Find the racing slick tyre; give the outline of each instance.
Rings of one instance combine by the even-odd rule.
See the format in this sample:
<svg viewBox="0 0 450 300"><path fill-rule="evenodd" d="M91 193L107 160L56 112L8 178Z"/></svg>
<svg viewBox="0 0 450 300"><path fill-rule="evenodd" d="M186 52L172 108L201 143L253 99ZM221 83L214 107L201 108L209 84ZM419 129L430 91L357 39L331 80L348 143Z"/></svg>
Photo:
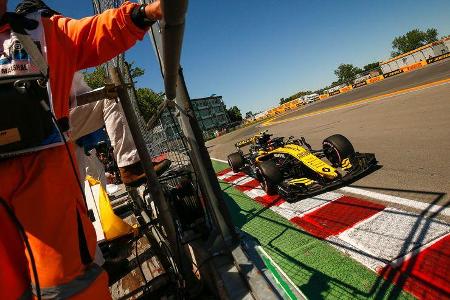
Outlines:
<svg viewBox="0 0 450 300"><path fill-rule="evenodd" d="M326 157L335 167L340 166L343 160L355 154L354 148L350 141L344 136L339 134L335 134L327 138L323 141L323 150Z"/></svg>
<svg viewBox="0 0 450 300"><path fill-rule="evenodd" d="M243 156L242 155L240 152L236 152L231 154L228 156L228 163L232 169L235 173L239 172L244 165L245 165Z"/></svg>
<svg viewBox="0 0 450 300"><path fill-rule="evenodd" d="M272 159L267 161L263 161L258 168L260 174L259 175L262 187L265 192L269 195L273 195L278 193L277 185L283 181L283 177L281 171Z"/></svg>

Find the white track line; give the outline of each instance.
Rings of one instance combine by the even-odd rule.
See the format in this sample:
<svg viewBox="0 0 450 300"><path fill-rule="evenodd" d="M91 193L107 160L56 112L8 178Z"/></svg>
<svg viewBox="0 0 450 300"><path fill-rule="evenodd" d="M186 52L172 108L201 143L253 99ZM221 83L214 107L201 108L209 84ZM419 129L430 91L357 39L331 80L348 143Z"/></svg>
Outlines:
<svg viewBox="0 0 450 300"><path fill-rule="evenodd" d="M417 201L395 196L380 193L362 189L358 188L348 187L344 187L339 190L344 192L349 193L360 195L390 203L402 205L413 208L423 211L425 210L430 213L434 213L439 211L439 214L446 216L450 216L450 208L445 208L439 205L433 204ZM227 163L226 161L213 158L210 159L222 162ZM222 180L221 176L218 178Z"/></svg>
<svg viewBox="0 0 450 300"><path fill-rule="evenodd" d="M271 262L275 267L279 273L281 273L284 277L289 283L291 288L295 289L295 291L305 299L307 299L307 298L298 287L297 285L293 283L293 282L283 270L272 258L264 249L262 246L257 245L257 246L254 247L258 250L256 251L261 251Z"/></svg>
<svg viewBox="0 0 450 300"><path fill-rule="evenodd" d="M252 199L254 199L258 197L263 197L267 195L260 185L259 185L254 188L250 190L244 191L243 193Z"/></svg>
<svg viewBox="0 0 450 300"><path fill-rule="evenodd" d="M367 253L384 261L395 261L400 258L417 253L428 247L437 239L450 233L450 225L445 223L416 214L411 214L399 209L391 208L387 208L338 235L339 239ZM365 265L375 270L380 265ZM367 260L360 261L364 264ZM355 259L359 260L357 256Z"/></svg>
<svg viewBox="0 0 450 300"><path fill-rule="evenodd" d="M307 214L311 213L332 202L338 199L343 196L342 194L333 192L328 192L310 198L306 198L301 200L297 202L291 203L285 202L280 205L276 207L272 207L271 209L287 219L290 220L295 217L300 218Z"/></svg>
<svg viewBox="0 0 450 300"><path fill-rule="evenodd" d="M422 246L415 249L403 256L396 259L389 263L392 267L396 267L400 266L403 262L421 252L434 244L450 235L450 233L446 233L448 234L443 235L440 237L434 240L433 240L426 244L422 245Z"/></svg>
<svg viewBox="0 0 450 300"><path fill-rule="evenodd" d="M422 211L426 210L430 213L434 213L438 211L440 215L450 216L450 208L443 208L442 206L413 200L408 199L390 195L383 194L379 193L358 188L348 187L344 187L339 190L349 193L361 195L371 198L376 199L387 202L398 204L417 209Z"/></svg>
<svg viewBox="0 0 450 300"><path fill-rule="evenodd" d="M210 157L211 160L216 160L214 161L222 162L228 164L228 161L223 160L219 159L213 158Z"/></svg>
<svg viewBox="0 0 450 300"><path fill-rule="evenodd" d="M228 178L238 174L239 173L234 173L234 172L230 170L230 171L222 175L216 177L220 180L224 180Z"/></svg>
<svg viewBox="0 0 450 300"><path fill-rule="evenodd" d="M449 235L450 226L446 223L438 220L427 221L428 217L421 217L420 224L416 224L419 215L394 208L387 208L366 219L362 220L343 232L335 236L328 237L327 240L331 241L332 245L375 272L380 268L385 266L386 261L393 267L398 267L401 263L424 250ZM331 203L344 195L334 192L329 192L294 203L285 202L277 206L270 207L271 210L289 220L295 217L301 217ZM374 192L357 188L345 187L340 190L346 193L361 195L374 199L406 206L421 210L426 210L433 213L439 211L444 215L450 216L450 209L441 206ZM243 193L251 198L262 197L267 194L258 186ZM254 178L245 176L235 180L230 184L239 185L250 181ZM423 230L427 226L427 233L422 238L423 244L417 246L417 233ZM412 239L402 253L396 252L404 247L408 237ZM236 174L231 171L220 177L229 177ZM414 226L418 227L413 234L411 231ZM218 159L213 159L217 161L226 162ZM364 255L363 253L371 254L371 256Z"/></svg>
<svg viewBox="0 0 450 300"><path fill-rule="evenodd" d="M254 178L247 175L244 175L244 176L237 179L231 182L229 182L230 184L235 185L244 185L253 180L254 180Z"/></svg>

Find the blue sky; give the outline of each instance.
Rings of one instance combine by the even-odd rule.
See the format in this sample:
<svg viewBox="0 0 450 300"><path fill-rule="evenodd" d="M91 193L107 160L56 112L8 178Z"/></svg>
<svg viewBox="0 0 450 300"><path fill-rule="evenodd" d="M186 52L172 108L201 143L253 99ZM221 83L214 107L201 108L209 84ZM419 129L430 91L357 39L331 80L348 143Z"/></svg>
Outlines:
<svg viewBox="0 0 450 300"><path fill-rule="evenodd" d="M361 67L368 63L389 58L393 38L414 28L424 29L435 26L441 36L450 34L450 0L404 1L381 0L375 1L275 0L258 1L250 0L239 1L191 0L189 5L182 56L182 63L188 88L191 98L205 97L213 94L222 95L227 107L237 105L243 113L250 111L257 112L276 105L280 98L289 96L300 90L314 90L329 84L336 79L333 72L340 63L350 63ZM138 80L138 86L151 88L156 91L162 91L163 85L150 41L147 37L127 53L127 58L146 70L146 74ZM91 2L86 0L71 1L54 0L43 0L50 6L68 16L77 18L93 14ZM18 1L9 0L9 10L13 9Z"/></svg>

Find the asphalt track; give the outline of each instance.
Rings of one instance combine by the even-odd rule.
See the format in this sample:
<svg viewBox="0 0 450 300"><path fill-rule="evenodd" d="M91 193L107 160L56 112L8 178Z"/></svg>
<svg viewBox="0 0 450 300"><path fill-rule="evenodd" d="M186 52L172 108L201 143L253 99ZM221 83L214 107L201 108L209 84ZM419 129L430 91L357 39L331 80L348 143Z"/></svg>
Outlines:
<svg viewBox="0 0 450 300"><path fill-rule="evenodd" d="M300 113L304 114L331 107L370 97L382 95L394 92L402 89L406 89L442 80L450 77L450 59L436 64L429 65L425 68L391 77L379 82L360 88L358 88L344 94L337 95L333 97L315 103L302 109ZM276 119L278 120L283 120L298 114L299 110L297 113L289 114Z"/></svg>
<svg viewBox="0 0 450 300"><path fill-rule="evenodd" d="M356 182L352 186L375 192L441 205L448 205L450 182L450 119L448 115L450 111L450 61L444 61L413 72L407 73L318 102L273 120L263 127L256 125L244 128L207 142L211 157L225 159L228 154L234 151L234 143L265 129L278 136L305 136L308 142L315 148L320 148L322 140L328 136L337 133L343 134L351 140L358 152L374 152L383 168Z"/></svg>

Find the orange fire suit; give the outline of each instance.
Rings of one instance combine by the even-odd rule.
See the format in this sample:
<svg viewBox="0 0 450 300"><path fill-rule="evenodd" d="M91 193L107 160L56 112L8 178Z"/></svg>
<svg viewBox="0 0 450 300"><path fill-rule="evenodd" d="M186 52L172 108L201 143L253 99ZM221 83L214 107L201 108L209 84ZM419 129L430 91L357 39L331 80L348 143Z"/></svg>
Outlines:
<svg viewBox="0 0 450 300"><path fill-rule="evenodd" d="M98 266L90 264L83 257L93 257L96 244L95 231L88 217L81 193L66 151L63 145L13 158L0 160L0 197L6 200L24 227L35 258L39 280L43 296L79 299L101 299L110 298L107 285L107 275ZM119 8L107 11L97 16L76 20L57 15L42 19L46 41L50 86L56 118L69 117L69 96L73 75L75 71L98 65L110 59L134 45L136 41L143 38L145 31L137 27L131 20L131 12L137 4L127 2ZM14 225L2 207L0 207L0 299L16 299L30 294L34 282L24 245ZM6 26L2 26L0 33L10 29ZM69 144L74 158L74 152Z"/></svg>

